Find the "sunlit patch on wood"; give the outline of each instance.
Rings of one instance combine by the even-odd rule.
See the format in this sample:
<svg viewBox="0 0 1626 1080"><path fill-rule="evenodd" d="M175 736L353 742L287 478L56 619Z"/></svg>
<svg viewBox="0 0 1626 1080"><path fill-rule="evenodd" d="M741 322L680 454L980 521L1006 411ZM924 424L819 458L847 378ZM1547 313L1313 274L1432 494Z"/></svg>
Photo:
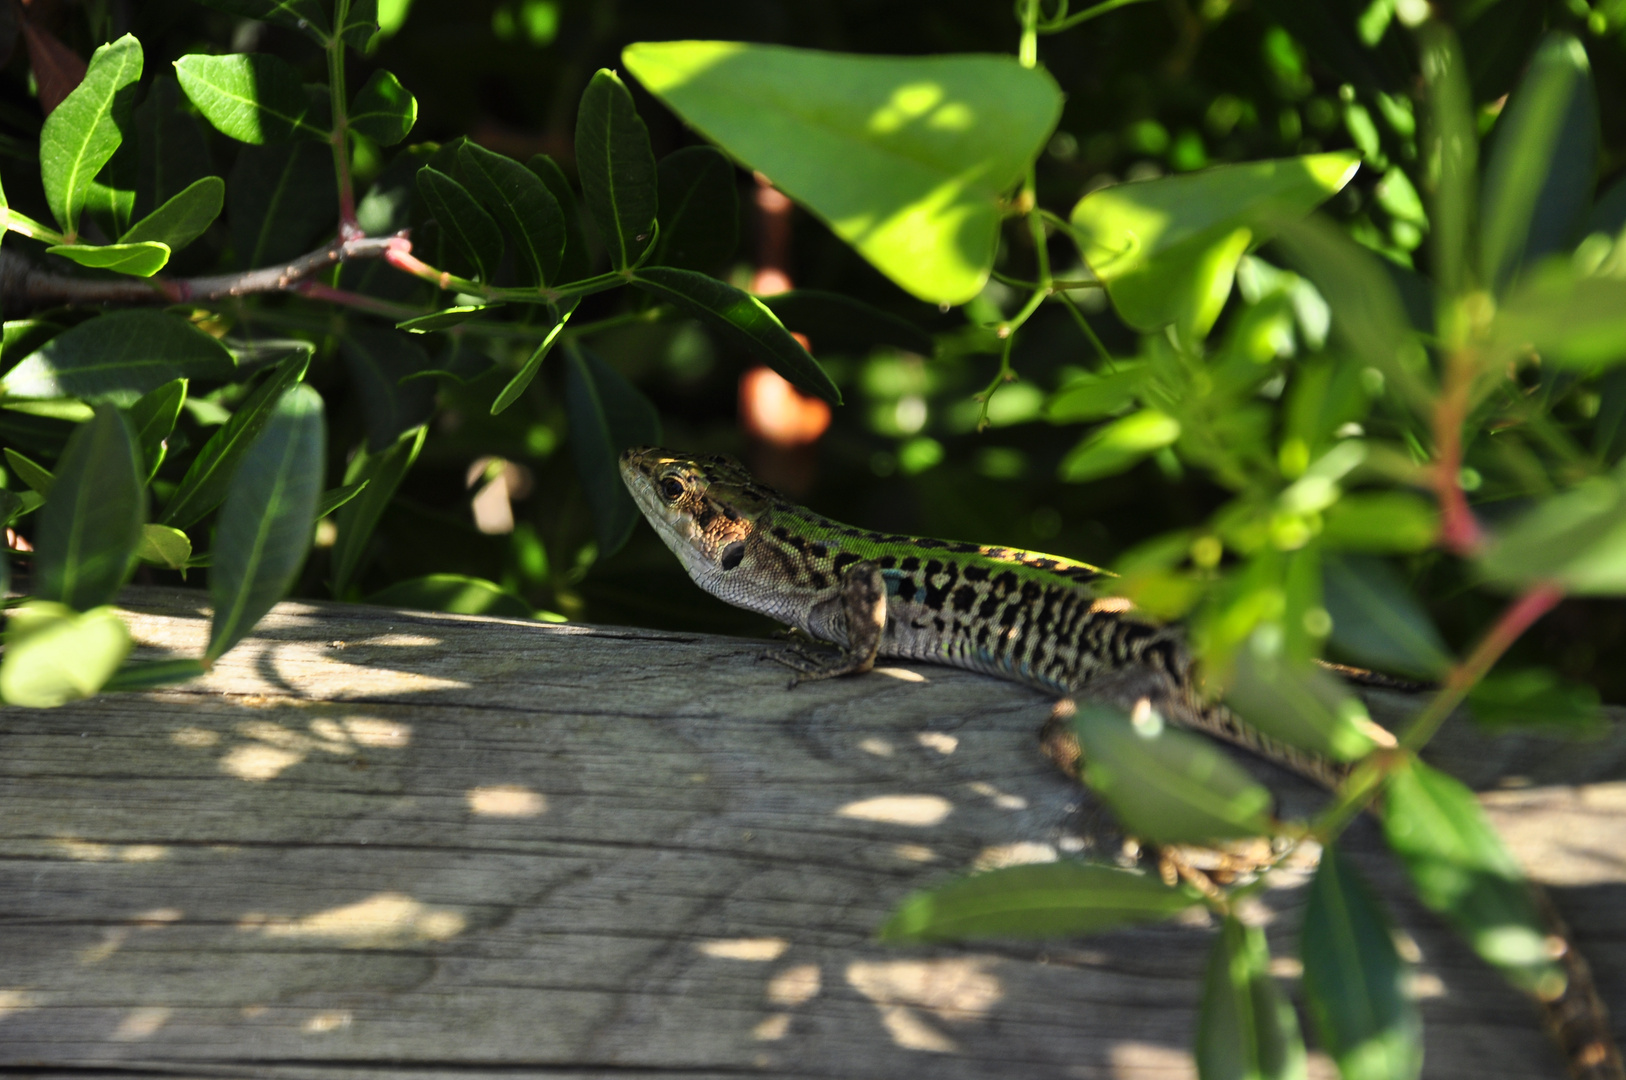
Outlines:
<svg viewBox="0 0 1626 1080"><path fill-rule="evenodd" d="M1163 1080L1196 1080L1197 1074L1195 1063L1189 1051L1169 1046L1133 1041L1124 1041L1110 1047L1111 1076L1155 1076Z"/></svg>
<svg viewBox="0 0 1626 1080"><path fill-rule="evenodd" d="M878 757L891 757L895 752L894 746L886 740L876 737L870 737L858 742L859 749Z"/></svg>
<svg viewBox="0 0 1626 1080"><path fill-rule="evenodd" d="M353 1020L352 1014L347 1010L329 1010L313 1015L300 1024L300 1031L310 1034L323 1034L350 1026Z"/></svg>
<svg viewBox="0 0 1626 1080"><path fill-rule="evenodd" d="M791 1016L786 1013L777 1013L766 1017L753 1028L752 1032L753 1038L759 1041L776 1041L782 1039L788 1033L791 1020Z"/></svg>
<svg viewBox="0 0 1626 1080"><path fill-rule="evenodd" d="M922 746L935 751L946 756L955 752L958 746L959 740L956 736L938 732L923 732L916 735L917 742Z"/></svg>
<svg viewBox="0 0 1626 1080"><path fill-rule="evenodd" d="M991 784L984 781L976 781L969 785L970 789L977 794L989 799L997 808L1009 810L1021 810L1027 808L1028 802L1024 797L1003 792Z"/></svg>
<svg viewBox="0 0 1626 1080"><path fill-rule="evenodd" d="M972 869L979 872L1013 866L1055 862L1059 856L1055 847L1047 843L1024 841L986 847L974 859Z"/></svg>
<svg viewBox="0 0 1626 1080"><path fill-rule="evenodd" d="M928 677L918 672L903 668L887 666L889 667L876 667L872 670L872 674L881 675L904 682L925 684L930 681Z"/></svg>
<svg viewBox="0 0 1626 1080"><path fill-rule="evenodd" d="M928 827L938 825L952 812L953 806L946 798L934 795L887 795L852 802L844 805L836 811L837 816L853 819L914 827Z"/></svg>
<svg viewBox="0 0 1626 1080"><path fill-rule="evenodd" d="M791 966L773 976L769 981L766 992L767 1000L772 1004L783 1007L796 1007L804 1004L818 995L822 986L821 973L818 965L809 963Z"/></svg>
<svg viewBox="0 0 1626 1080"><path fill-rule="evenodd" d="M13 1014L39 1007L38 1001L28 990L20 988L0 988L0 1021Z"/></svg>
<svg viewBox="0 0 1626 1080"><path fill-rule="evenodd" d="M280 773L302 761L305 755L292 750L259 743L236 746L221 759L222 770L245 781L261 783L275 779Z"/></svg>
<svg viewBox="0 0 1626 1080"><path fill-rule="evenodd" d="M463 931L467 924L466 916L454 909L429 906L401 893L384 892L353 904L328 909L297 919L250 913L239 919L238 929L258 933L270 938L308 938L332 941L345 948L381 948L401 946L417 942L449 940Z"/></svg>
<svg viewBox="0 0 1626 1080"><path fill-rule="evenodd" d="M697 943L695 947L697 951L711 958L756 962L769 962L777 959L789 948L786 939L776 937L754 938L719 939Z"/></svg>
<svg viewBox="0 0 1626 1080"><path fill-rule="evenodd" d="M221 736L219 732L189 726L178 729L171 734L170 738L175 744L186 747L198 749L207 748L220 742Z"/></svg>
<svg viewBox="0 0 1626 1080"><path fill-rule="evenodd" d="M160 1030L168 1020L172 1012L168 1006L145 1006L132 1009L124 1016L111 1036L114 1041L137 1041L149 1038Z"/></svg>
<svg viewBox="0 0 1626 1080"><path fill-rule="evenodd" d="M880 962L854 961L845 970L848 983L877 1007L885 1029L897 1045L907 1049L944 1053L955 1052L958 1048L954 1040L920 1015L925 1011L943 1022L964 1024L985 1019L1004 993L1000 979L987 970L996 961L989 956Z"/></svg>
<svg viewBox="0 0 1626 1080"><path fill-rule="evenodd" d="M908 862L923 863L937 860L939 856L933 849L925 845L902 843L893 846L892 850L895 855Z"/></svg>
<svg viewBox="0 0 1626 1080"><path fill-rule="evenodd" d="M497 817L534 817L543 814L547 810L546 798L540 793L519 785L495 785L472 788L466 795L471 810L475 815Z"/></svg>

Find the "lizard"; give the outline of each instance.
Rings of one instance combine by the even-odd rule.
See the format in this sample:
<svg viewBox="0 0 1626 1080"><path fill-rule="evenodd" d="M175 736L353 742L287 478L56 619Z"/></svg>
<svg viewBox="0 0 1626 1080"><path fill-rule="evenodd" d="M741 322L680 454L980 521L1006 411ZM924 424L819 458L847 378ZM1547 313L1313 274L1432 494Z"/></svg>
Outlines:
<svg viewBox="0 0 1626 1080"><path fill-rule="evenodd" d="M1282 742L1254 729L1222 704L1204 700L1181 627L1153 621L1122 598L1099 594L1094 584L1111 574L1081 561L1016 548L909 536L862 529L829 519L758 483L738 461L725 455L687 455L654 446L628 448L619 459L622 478L636 505L698 586L726 602L773 618L836 650L823 656L796 645L768 655L796 672L790 684L869 672L880 658L933 662L990 674L1058 695L1065 706L1078 694L1130 710L1150 706L1172 722L1234 744L1332 789L1344 778L1348 768ZM1540 1002L1545 1022L1576 1080L1622 1080L1622 1062L1589 970L1544 892L1532 884L1551 931L1562 939L1568 990L1557 1000ZM1078 744L1065 720L1071 710L1058 708L1040 736L1050 757L1076 778Z"/></svg>

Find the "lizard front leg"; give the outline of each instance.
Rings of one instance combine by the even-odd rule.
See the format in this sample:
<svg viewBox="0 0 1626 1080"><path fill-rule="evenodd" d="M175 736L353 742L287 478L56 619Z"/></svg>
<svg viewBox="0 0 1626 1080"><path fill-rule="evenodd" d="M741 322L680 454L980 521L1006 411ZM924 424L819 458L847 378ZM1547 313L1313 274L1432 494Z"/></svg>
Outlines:
<svg viewBox="0 0 1626 1080"><path fill-rule="evenodd" d="M768 657L798 672L790 683L791 688L802 682L867 672L873 669L878 654L886 619L886 588L879 564L866 560L854 564L843 573L838 592L815 605L809 621L814 625L838 622L845 629L846 643L834 656L813 653L798 647L770 653Z"/></svg>

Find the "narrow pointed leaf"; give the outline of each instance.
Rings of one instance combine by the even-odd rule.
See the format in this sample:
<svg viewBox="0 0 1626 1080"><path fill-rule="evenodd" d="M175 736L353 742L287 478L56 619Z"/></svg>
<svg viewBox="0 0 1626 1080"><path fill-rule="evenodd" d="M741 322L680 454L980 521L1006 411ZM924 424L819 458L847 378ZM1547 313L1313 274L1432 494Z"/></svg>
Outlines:
<svg viewBox="0 0 1626 1080"><path fill-rule="evenodd" d="M572 300L561 312L557 321L521 368L505 386L494 401L490 410L492 415L497 415L514 403L534 379L576 307L576 301Z"/></svg>
<svg viewBox="0 0 1626 1080"><path fill-rule="evenodd" d="M459 148L458 157L468 189L493 217L512 243L522 281L527 284L554 284L558 276L565 246L565 219L557 201L539 177L524 165L472 143L465 143Z"/></svg>
<svg viewBox="0 0 1626 1080"><path fill-rule="evenodd" d="M658 165L658 219L661 232L650 263L714 274L733 255L737 245L739 212L735 168L724 155L709 146L694 146L681 149L661 159Z"/></svg>
<svg viewBox="0 0 1626 1080"><path fill-rule="evenodd" d="M345 476L345 485L364 484L364 489L342 507L336 518L337 533L331 556L333 595L344 598L367 553L371 539L384 512L398 487L422 449L427 431L424 426L403 433L388 449L378 453L369 452L364 445L352 459Z"/></svg>
<svg viewBox="0 0 1626 1080"><path fill-rule="evenodd" d="M141 535L146 500L135 442L123 414L111 406L100 406L93 419L77 428L58 463L36 534L36 595L84 611L109 602L124 582Z"/></svg>
<svg viewBox="0 0 1626 1080"><path fill-rule="evenodd" d="M532 608L516 595L487 580L456 574L434 574L399 582L367 597L365 603L386 606L463 614L524 619L533 618Z"/></svg>
<svg viewBox="0 0 1626 1080"><path fill-rule="evenodd" d="M575 138L577 165L585 204L594 221L614 269L623 270L635 264L654 238L658 195L656 166L647 131L625 86L613 72L603 68L594 75L580 101Z"/></svg>
<svg viewBox="0 0 1626 1080"><path fill-rule="evenodd" d="M99 47L94 53L83 79L46 119L40 134L40 170L48 204L63 233L71 240L76 237L80 217L96 176L122 143L133 113L135 88L143 67L143 52L135 37L127 34L116 41Z"/></svg>
<svg viewBox="0 0 1626 1080"><path fill-rule="evenodd" d="M582 211L574 192L560 167L546 154L536 154L528 161L527 167L541 179L559 205L565 220L565 248L556 283L566 283L584 279L589 272L588 250L582 223Z"/></svg>
<svg viewBox="0 0 1626 1080"><path fill-rule="evenodd" d="M296 70L284 60L268 53L215 55L189 54L175 62L177 77L184 92L203 115L219 132L239 141L256 145L285 141L298 137L325 139L328 132L311 114L312 102Z"/></svg>
<svg viewBox="0 0 1626 1080"><path fill-rule="evenodd" d="M995 937L1072 937L1127 925L1164 919L1201 903L1201 896L1187 887L1171 887L1146 874L1068 860L1041 864L1016 866L985 872L906 897L882 926L878 936L884 942L955 940Z"/></svg>
<svg viewBox="0 0 1626 1080"><path fill-rule="evenodd" d="M1309 891L1300 938L1304 994L1322 1043L1337 1061L1342 1080L1415 1080L1421 1073L1423 1057L1421 1014L1409 990L1410 971L1395 947L1393 931L1379 903L1337 846L1326 846Z"/></svg>
<svg viewBox="0 0 1626 1080"><path fill-rule="evenodd" d="M1565 974L1555 958L1521 870L1502 842L1471 791L1456 780L1413 759L1391 773L1385 789L1384 830L1390 848L1401 858L1423 903L1446 918L1486 961L1499 969L1514 985L1550 1001L1565 987Z"/></svg>
<svg viewBox="0 0 1626 1080"><path fill-rule="evenodd" d="M361 493L368 485L367 479L356 483L350 483L324 492L318 502L316 514L318 519L331 515Z"/></svg>
<svg viewBox="0 0 1626 1080"><path fill-rule="evenodd" d="M271 374L203 446L166 506L159 522L183 529L194 524L225 500L231 479L245 453L268 421L275 404L287 389L302 379L311 357L311 350L307 347L295 351L278 365Z"/></svg>
<svg viewBox="0 0 1626 1080"><path fill-rule="evenodd" d="M637 42L622 51L624 65L648 90L736 161L767 176L901 287L929 302L962 303L977 295L988 278L1006 205L1003 201L1044 147L1061 113L1062 93L1044 69L1024 68L1011 56L973 55L918 57L871 56L718 41Z"/></svg>
<svg viewBox="0 0 1626 1080"><path fill-rule="evenodd" d="M128 630L113 607L99 607L81 614L64 605L46 601L34 601L8 610L4 654L0 658L0 701L16 707L49 708L91 696L107 682L133 647Z"/></svg>
<svg viewBox="0 0 1626 1080"><path fill-rule="evenodd" d="M1123 472L1156 450L1172 445L1180 436L1181 426L1178 420L1158 410L1146 409L1113 421L1093 431L1067 454L1057 469L1063 481L1084 482Z"/></svg>
<svg viewBox="0 0 1626 1080"><path fill-rule="evenodd" d="M166 456L166 441L173 431L186 398L189 382L186 378L177 378L150 391L130 406L128 412L137 442L141 450L146 480L149 484Z"/></svg>
<svg viewBox="0 0 1626 1080"><path fill-rule="evenodd" d="M1421 66L1426 91L1422 141L1435 278L1445 296L1455 296L1470 287L1470 249L1476 208L1475 183L1477 174L1478 134L1474 120L1474 103L1463 53L1451 29L1441 20L1431 19L1416 28L1422 51Z"/></svg>
<svg viewBox="0 0 1626 1080"><path fill-rule="evenodd" d="M1079 708L1074 724L1083 752L1085 780L1108 801L1132 834L1156 842L1205 841L1263 835L1271 830L1271 795L1210 743L1195 735L1169 727L1161 722L1137 726L1121 710L1093 704Z"/></svg>
<svg viewBox="0 0 1626 1080"><path fill-rule="evenodd" d="M1589 478L1570 490L1542 500L1507 526L1480 558L1479 569L1490 580L1507 588L1543 581L1556 581L1572 592L1593 595L1626 595L1626 465L1608 476Z"/></svg>
<svg viewBox="0 0 1626 1080"><path fill-rule="evenodd" d="M1439 537L1439 513L1435 500L1407 491L1378 491L1345 494L1325 510L1321 540L1324 545L1340 550L1384 553L1411 553L1427 550Z"/></svg>
<svg viewBox="0 0 1626 1080"><path fill-rule="evenodd" d="M418 172L418 189L436 220L447 235L476 266L480 279L489 283L501 261L503 250L503 235L497 224L468 190L452 177L430 166L426 166Z"/></svg>
<svg viewBox="0 0 1626 1080"><path fill-rule="evenodd" d="M157 524L147 524L142 528L141 539L136 551L136 557L141 561L175 570L186 568L192 556L191 542L185 533L171 527Z"/></svg>
<svg viewBox="0 0 1626 1080"><path fill-rule="evenodd" d="M186 320L162 311L134 309L113 311L81 323L56 336L13 368L0 382L0 388L8 397L47 399L72 396L94 402L107 401L131 405L141 396L177 378L228 379L236 370L231 354L215 339L195 328Z"/></svg>
<svg viewBox="0 0 1626 1080"><path fill-rule="evenodd" d="M325 430L322 401L314 390L300 383L285 390L270 411L270 417L244 456L234 477L215 536L209 580L214 612L206 660L216 660L245 636L266 612L286 595L309 551L325 461Z"/></svg>
<svg viewBox="0 0 1626 1080"><path fill-rule="evenodd" d="M176 658L167 660L149 661L126 661L100 689L104 693L142 691L184 682L205 675L208 671L200 660L188 658Z"/></svg>
<svg viewBox="0 0 1626 1080"><path fill-rule="evenodd" d="M1517 359L1530 349L1553 361L1590 372L1620 365L1626 358L1626 280L1610 276L1585 276L1566 263L1553 261L1522 277L1509 293L1492 324L1492 338L1506 358Z"/></svg>
<svg viewBox="0 0 1626 1080"><path fill-rule="evenodd" d="M490 311L506 306L500 303L493 304L457 306L405 320L396 324L396 329L403 330L417 334L427 333L451 328Z"/></svg>
<svg viewBox="0 0 1626 1080"><path fill-rule="evenodd" d="M619 455L629 446L658 444L661 440L659 415L646 398L609 365L586 349L573 347L567 354L566 379L566 404L572 458L591 511L601 558L619 550L641 517L622 480L619 471Z"/></svg>
<svg viewBox="0 0 1626 1080"><path fill-rule="evenodd" d="M167 264L172 249L164 243L151 242L121 243L107 245L54 245L47 247L47 253L64 257L82 266L142 277L150 277Z"/></svg>
<svg viewBox="0 0 1626 1080"><path fill-rule="evenodd" d="M1341 656L1378 671L1428 678L1440 678L1450 666L1451 656L1429 616L1402 580L1387 563L1377 559L1354 556L1328 556L1324 563L1324 604L1332 619L1330 642Z"/></svg>
<svg viewBox="0 0 1626 1080"><path fill-rule="evenodd" d="M633 274L630 282L706 324L724 340L758 358L804 392L834 404L841 404L841 393L824 370L790 334L762 301L724 282L696 272L666 267L646 267Z"/></svg>
<svg viewBox="0 0 1626 1080"><path fill-rule="evenodd" d="M54 475L42 466L8 446L4 451L6 461L21 480L34 492L41 496L48 496L54 481Z"/></svg>
<svg viewBox="0 0 1626 1080"><path fill-rule="evenodd" d="M1237 651L1233 676L1225 699L1250 724L1266 734L1318 756L1346 762L1360 758L1380 745L1393 746L1393 737L1372 722L1361 699L1331 675L1308 664L1295 664L1280 656L1265 656L1248 644Z"/></svg>
<svg viewBox="0 0 1626 1080"><path fill-rule="evenodd" d="M393 74L384 70L378 70L357 94L351 105L349 124L352 129L384 146L394 145L404 139L415 125L418 109L415 97L403 87Z"/></svg>
<svg viewBox="0 0 1626 1080"><path fill-rule="evenodd" d="M200 236L219 215L224 204L225 180L216 176L208 176L194 182L130 228L120 239L120 243L156 242L167 246L170 251L179 251Z"/></svg>
<svg viewBox="0 0 1626 1080"><path fill-rule="evenodd" d="M1263 930L1226 917L1211 952L1204 987L1195 1051L1198 1074L1204 1080L1302 1080L1306 1075L1306 1054L1294 1009L1269 974L1269 954Z"/></svg>

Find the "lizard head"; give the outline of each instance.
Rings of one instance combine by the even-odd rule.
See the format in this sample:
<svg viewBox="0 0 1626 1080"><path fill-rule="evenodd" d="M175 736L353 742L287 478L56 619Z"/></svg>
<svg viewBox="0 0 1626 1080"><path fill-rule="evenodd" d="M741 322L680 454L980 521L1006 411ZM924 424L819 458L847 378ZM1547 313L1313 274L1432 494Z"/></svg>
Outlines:
<svg viewBox="0 0 1626 1080"><path fill-rule="evenodd" d="M717 578L740 565L758 517L781 498L755 481L738 460L722 455L689 455L657 447L636 447L626 450L619 459L622 478L644 516L697 582Z"/></svg>

